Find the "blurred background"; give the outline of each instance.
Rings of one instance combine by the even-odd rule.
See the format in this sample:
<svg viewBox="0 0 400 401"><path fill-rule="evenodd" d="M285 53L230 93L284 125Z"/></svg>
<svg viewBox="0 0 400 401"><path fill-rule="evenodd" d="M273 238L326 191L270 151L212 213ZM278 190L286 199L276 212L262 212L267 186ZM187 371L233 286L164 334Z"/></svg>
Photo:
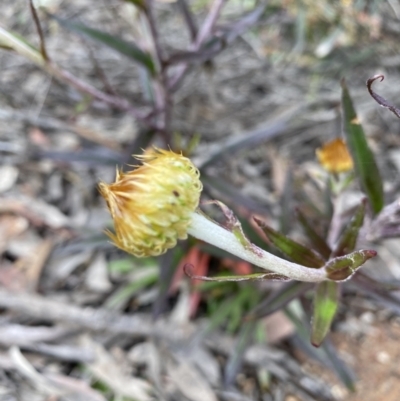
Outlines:
<svg viewBox="0 0 400 401"><path fill-rule="evenodd" d="M0 401L151 400L196 401L397 400L400 389L399 378L400 302L398 298L399 261L400 121L371 98L366 87L367 78L383 73L386 79L373 88L391 102L400 106L400 4L399 0L283 1L229 0L36 0L2 0L0 27ZM199 168L204 186L202 200L219 199L235 211L251 241L271 251L271 243L252 223L252 214L308 247L307 224L299 224L297 209L317 232L327 234L332 217L343 213L342 225L364 194L354 175L332 177L317 160L316 151L342 134L341 78L345 80L379 170L385 197L392 235L369 217L361 230L358 244L377 250L379 256L365 266L365 276L341 286L341 297L331 333L318 349L310 344L312 293L308 284L275 281L226 283L191 280L182 269L188 262L202 276L243 275L255 271L251 265L191 238L159 258L136 259L113 246L103 232L113 224L98 190L98 181L113 182L116 168L139 163L131 156L153 146L172 149L190 157ZM206 206L207 213L222 221L218 208Z"/></svg>

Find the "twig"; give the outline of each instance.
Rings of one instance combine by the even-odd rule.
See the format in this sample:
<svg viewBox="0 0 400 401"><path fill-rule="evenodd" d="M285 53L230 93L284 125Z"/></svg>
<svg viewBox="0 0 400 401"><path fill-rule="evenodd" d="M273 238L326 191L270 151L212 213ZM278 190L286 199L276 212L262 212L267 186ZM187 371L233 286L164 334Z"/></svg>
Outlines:
<svg viewBox="0 0 400 401"><path fill-rule="evenodd" d="M185 20L187 26L192 40L194 42L196 38L198 31L198 29L189 7L187 5L185 0L178 0L177 3Z"/></svg>
<svg viewBox="0 0 400 401"><path fill-rule="evenodd" d="M123 110L134 116L136 118L141 120L145 120L148 116L148 112L143 112L136 109L132 107L128 100L121 97L116 97L105 93L99 90L86 82L79 79L72 74L67 71L60 68L53 63L49 63L44 66L45 70L53 75L60 80L69 84L74 87L78 90L85 93L90 95L95 98L104 102L118 109Z"/></svg>
<svg viewBox="0 0 400 401"><path fill-rule="evenodd" d="M142 314L136 314L132 316L123 315L103 309L85 308L81 308L51 299L32 294L28 295L8 291L4 289L0 289L0 308L5 308L25 314L33 318L53 322L65 322L77 325L83 328L96 331L107 331L112 333L127 334L134 336L148 336L152 334L155 326L150 317Z"/></svg>
<svg viewBox="0 0 400 401"><path fill-rule="evenodd" d="M2 347L17 346L24 350L35 352L45 355L51 356L60 360L84 363L91 362L95 359L94 351L87 347L59 344L48 344L49 341L53 342L61 338L75 333L75 331L59 326L48 327L46 326L27 326L16 324L3 325L0 334L0 343Z"/></svg>
<svg viewBox="0 0 400 401"><path fill-rule="evenodd" d="M265 11L266 5L261 5L248 14L213 35L212 39L212 43L207 43L206 48L205 46L201 47L196 51L181 51L171 55L166 62L170 65L179 63L188 62L194 63L195 62L204 62L214 57L232 43L236 39L246 31L250 26L254 26Z"/></svg>
<svg viewBox="0 0 400 401"><path fill-rule="evenodd" d="M154 1L152 0L147 0L146 3L145 12L148 20L149 26L153 40L153 42L155 50L160 66L162 65L164 59L163 54L163 52L159 41L159 37L157 27L155 22L154 13L153 8L154 10Z"/></svg>
<svg viewBox="0 0 400 401"><path fill-rule="evenodd" d="M50 61L47 51L46 52L45 40L42 28L41 27L40 21L37 14L36 9L33 4L33 0L29 0L29 2L30 10L38 32L40 43L40 51L45 61Z"/></svg>
<svg viewBox="0 0 400 401"><path fill-rule="evenodd" d="M57 360L70 362L89 363L95 361L95 353L90 348L86 348L79 346L68 345L58 344L35 343L31 344L27 343L27 344L20 345L20 348L27 351L34 352L57 359Z"/></svg>
<svg viewBox="0 0 400 401"><path fill-rule="evenodd" d="M166 144L169 144L169 127L171 111L170 109L171 103L170 94L167 88L168 84L168 80L164 55L163 51L161 47L159 35L154 15L154 0L147 0L145 9L145 13L148 21L155 51L155 55L158 61L158 65L159 79L152 80L156 97L156 108L161 119L158 130L164 137Z"/></svg>
<svg viewBox="0 0 400 401"><path fill-rule="evenodd" d="M235 349L235 338L230 336L219 333L205 335L204 329L198 325L159 325L159 322L154 322L149 319L143 319L143 315L137 314L124 320L122 325L114 325L120 321L121 315L107 311L107 315L115 315L114 322L104 321L102 325L108 332L136 335L150 335L155 334L168 344L179 344L179 350L188 345L195 346L203 345L210 350L220 355L228 356L233 354ZM95 309L89 308L83 309L62 303L36 295L19 295L0 289L0 307L27 314L40 320L73 322L83 327L90 328L92 317L85 324L85 319L89 316L100 317ZM264 368L275 377L286 383L288 379L288 374L295 375L297 382L301 382L302 373L299 365L284 351L272 348L264 344L250 345L244 352L243 359L245 363L256 368ZM61 345L38 344L32 346L32 351L54 356L59 359L64 356L66 360L73 360L87 362L91 359L91 348L80 348L71 346L70 350L74 352L82 349L82 355L64 355L69 349ZM17 368L15 360L0 356L0 369L13 369ZM45 378L50 378L54 384L54 375L45 374ZM97 324L93 328L97 330L104 330ZM86 400L90 399L85 391Z"/></svg>
<svg viewBox="0 0 400 401"><path fill-rule="evenodd" d="M151 111L144 111L135 109L127 99L110 95L99 90L93 86L81 80L67 71L62 69L54 63L44 59L41 53L16 37L0 26L0 39L5 45L10 47L18 53L37 65L48 73L52 75L62 82L67 83L74 87L79 91L86 93L95 98L108 104L108 105L117 109L125 111L139 120L143 121L152 127L150 120ZM155 124L153 128L158 128Z"/></svg>
<svg viewBox="0 0 400 401"><path fill-rule="evenodd" d="M116 91L112 86L109 81L104 71L98 62L91 48L89 48L89 56L93 64L96 73L101 81L103 82L105 90L110 94L117 97L119 96Z"/></svg>
<svg viewBox="0 0 400 401"><path fill-rule="evenodd" d="M226 0L215 0L212 4L209 12L196 38L195 45L197 50L200 45L204 42L211 33L216 23L221 11L224 4Z"/></svg>
<svg viewBox="0 0 400 401"><path fill-rule="evenodd" d="M199 31L197 35L196 39L189 49L192 51L197 51L212 31L214 27L219 16L223 6L226 0L214 0L211 6L210 10ZM176 74L172 77L168 84L168 88L172 92L176 90L180 82L186 73L189 67L189 63L185 63L180 66L177 70Z"/></svg>

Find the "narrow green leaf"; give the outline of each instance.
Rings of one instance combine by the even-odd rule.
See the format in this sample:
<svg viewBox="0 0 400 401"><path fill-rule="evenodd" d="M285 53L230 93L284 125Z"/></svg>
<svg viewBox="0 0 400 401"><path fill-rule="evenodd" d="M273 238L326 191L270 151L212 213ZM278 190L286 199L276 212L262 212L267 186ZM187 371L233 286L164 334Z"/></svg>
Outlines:
<svg viewBox="0 0 400 401"><path fill-rule="evenodd" d="M212 186L212 194L215 188L218 192L218 196L215 197L221 200L223 193L228 200L234 201L234 204L230 203L229 207L238 220L249 241L253 244L271 253L272 249L273 248L267 245L264 238L253 225L248 221L250 212L253 212L261 215L270 212L269 210L260 206L259 208L253 208L249 202L252 202L250 198L243 197L236 188L224 185L224 187L218 188L221 180L213 179L209 182L209 177L202 175L202 181L206 189ZM223 202L210 202L218 205Z"/></svg>
<svg viewBox="0 0 400 401"><path fill-rule="evenodd" d="M17 33L8 31L0 26L0 45L4 48L8 49L12 49L19 54L25 57L34 63L41 67L44 67L46 61L43 57L39 50L37 49Z"/></svg>
<svg viewBox="0 0 400 401"><path fill-rule="evenodd" d="M234 297L229 297L217 305L213 312L209 317L207 322L207 326L198 332L194 341L198 341L208 335L218 327L225 323L231 316L233 310L237 309L243 301L243 292Z"/></svg>
<svg viewBox="0 0 400 401"><path fill-rule="evenodd" d="M247 311L258 303L259 299L259 294L252 286L248 285L238 288L235 295L235 301L231 303L232 309L227 326L227 331L232 334L238 330L239 328L243 328L243 322L244 316ZM246 322L248 325L255 322Z"/></svg>
<svg viewBox="0 0 400 401"><path fill-rule="evenodd" d="M326 259L330 258L331 251L330 247L329 247L324 239L319 235L308 221L304 214L298 209L297 212L297 217L299 221L307 236L310 240L315 249Z"/></svg>
<svg viewBox="0 0 400 401"><path fill-rule="evenodd" d="M155 74L156 70L154 62L150 54L140 49L136 44L129 42L117 37L96 29L88 27L82 24L74 23L57 17L53 15L49 16L53 18L62 26L66 29L92 39L107 46L132 59L146 68L153 75Z"/></svg>
<svg viewBox="0 0 400 401"><path fill-rule="evenodd" d="M314 310L312 322L312 327L311 342L314 346L319 347L329 331L338 307L339 297L339 288L337 283L332 281L325 281L320 283L316 286L314 302Z"/></svg>
<svg viewBox="0 0 400 401"><path fill-rule="evenodd" d="M359 231L362 226L364 220L365 210L365 201L362 202L355 212L353 217L350 222L345 229L340 238L335 250L334 251L332 257L342 256L354 251L356 244L358 236Z"/></svg>
<svg viewBox="0 0 400 401"><path fill-rule="evenodd" d="M370 202L374 214L379 213L384 205L383 185L377 165L372 152L369 147L366 139L364 131L359 121L348 89L344 80L342 80L342 103L344 126L344 131L347 141L354 163L356 172L358 176L360 183Z"/></svg>
<svg viewBox="0 0 400 401"><path fill-rule="evenodd" d="M319 268L325 265L325 260L317 252L298 243L289 238L282 234L276 231L257 218L253 218L257 224L263 231L268 238L276 248L295 262L311 268Z"/></svg>
<svg viewBox="0 0 400 401"><path fill-rule="evenodd" d="M244 248L248 250L253 250L254 246L247 238L243 231L242 226L240 222L231 209L226 206L223 202L216 200L209 202L215 204L219 206L224 215L226 219L226 225L228 229L232 232L238 241Z"/></svg>
<svg viewBox="0 0 400 401"><path fill-rule="evenodd" d="M255 305L258 301L259 297L259 293L255 291L253 286L248 286L245 285L237 287L237 291L235 291L235 295L229 297L225 297L222 302L216 302L215 296L208 300L214 304L212 309L209 313L208 323L203 329L198 332L192 342L196 343L220 326L227 323L227 330L233 332L240 328L243 323L243 317L247 310Z"/></svg>
<svg viewBox="0 0 400 401"><path fill-rule="evenodd" d="M272 280L277 281L286 281L290 279L285 276L273 272L261 273L256 273L237 276L239 275L228 275L213 277L197 275L193 274L192 270L193 266L187 263L184 267L185 274L192 279L202 280L203 281L226 282L252 281Z"/></svg>
<svg viewBox="0 0 400 401"><path fill-rule="evenodd" d="M337 257L328 262L325 268L329 279L335 281L341 281L349 279L356 271L360 267L368 260L373 257L376 256L377 252L373 250L361 250L339 257Z"/></svg>
<svg viewBox="0 0 400 401"><path fill-rule="evenodd" d="M130 3L136 6L141 9L145 9L146 7L145 0L125 0L125 2Z"/></svg>

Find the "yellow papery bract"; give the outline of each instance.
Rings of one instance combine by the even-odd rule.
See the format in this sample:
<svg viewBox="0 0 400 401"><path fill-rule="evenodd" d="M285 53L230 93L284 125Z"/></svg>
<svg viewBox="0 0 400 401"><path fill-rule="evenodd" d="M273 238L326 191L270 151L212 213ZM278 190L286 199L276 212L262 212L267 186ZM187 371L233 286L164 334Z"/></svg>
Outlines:
<svg viewBox="0 0 400 401"><path fill-rule="evenodd" d="M144 163L128 173L117 171L115 182L109 185L102 183L98 184L100 191L106 202L114 221L115 233L107 232L117 247L138 257L155 256L162 254L176 245L178 239L186 239L188 227L191 221L191 216L198 206L202 186L199 176L199 171L188 158L168 150L158 150L154 152L136 157Z"/></svg>
<svg viewBox="0 0 400 401"><path fill-rule="evenodd" d="M342 139L338 138L334 140L327 143L322 147L316 150L316 154L319 162L325 169L331 173L339 173L349 171L353 169L353 161L345 143Z"/></svg>

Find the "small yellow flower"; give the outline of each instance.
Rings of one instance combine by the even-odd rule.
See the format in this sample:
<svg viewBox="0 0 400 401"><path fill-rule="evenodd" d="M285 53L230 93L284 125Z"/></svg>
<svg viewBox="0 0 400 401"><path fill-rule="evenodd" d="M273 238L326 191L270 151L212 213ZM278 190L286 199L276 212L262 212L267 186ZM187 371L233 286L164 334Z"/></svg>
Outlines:
<svg viewBox="0 0 400 401"><path fill-rule="evenodd" d="M189 159L171 151L163 150L157 150L148 154L136 157L144 163L134 170L126 173L117 170L115 182L109 185L103 183L99 183L99 189L106 202L114 221L115 233L107 232L117 247L138 257L155 256L162 254L176 245L178 239L186 239L188 226L191 222L191 216L198 206L202 186L199 176L199 172Z"/></svg>
<svg viewBox="0 0 400 401"><path fill-rule="evenodd" d="M316 150L316 154L319 162L328 172L333 173L337 173L346 172L353 169L353 161L345 143L340 137L334 140L327 143L322 147Z"/></svg>

